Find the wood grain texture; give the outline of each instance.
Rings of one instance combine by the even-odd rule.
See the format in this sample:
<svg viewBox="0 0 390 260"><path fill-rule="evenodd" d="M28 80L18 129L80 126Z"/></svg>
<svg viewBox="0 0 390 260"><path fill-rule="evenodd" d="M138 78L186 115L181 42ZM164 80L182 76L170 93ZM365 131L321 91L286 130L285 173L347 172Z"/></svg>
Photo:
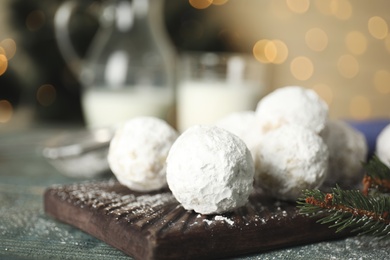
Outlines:
<svg viewBox="0 0 390 260"><path fill-rule="evenodd" d="M324 225L316 223L316 219L310 218L299 214L295 204L278 201L268 198L260 190L256 190L251 196L247 205L229 213L218 215L203 215L183 209L168 189L146 194L133 192L113 180L104 182L91 182L51 187L46 190L44 196L44 209L47 214L58 220L76 227L137 259L212 259L256 253L293 246L346 237L349 233L338 233Z"/></svg>

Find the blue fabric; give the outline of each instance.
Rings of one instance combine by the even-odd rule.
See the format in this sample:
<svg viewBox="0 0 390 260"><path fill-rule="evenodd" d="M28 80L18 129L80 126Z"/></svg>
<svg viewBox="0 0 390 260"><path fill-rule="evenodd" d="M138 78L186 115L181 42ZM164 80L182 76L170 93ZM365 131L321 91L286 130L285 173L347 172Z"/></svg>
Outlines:
<svg viewBox="0 0 390 260"><path fill-rule="evenodd" d="M346 122L352 126L355 129L359 131L364 134L365 138L366 138L369 150L368 156L370 157L375 153L376 145L376 141L378 136L383 129L389 124L390 124L390 119L370 119L372 120L360 121L356 121L346 120Z"/></svg>

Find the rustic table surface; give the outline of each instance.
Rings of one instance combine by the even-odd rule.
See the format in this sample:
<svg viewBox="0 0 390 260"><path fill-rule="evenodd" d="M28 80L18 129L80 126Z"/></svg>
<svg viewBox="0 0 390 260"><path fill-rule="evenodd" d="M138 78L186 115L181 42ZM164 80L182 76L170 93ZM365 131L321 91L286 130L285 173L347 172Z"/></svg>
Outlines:
<svg viewBox="0 0 390 260"><path fill-rule="evenodd" d="M75 129L57 128L53 129L41 127L25 130L0 132L0 259L132 259L120 251L81 231L71 226L59 222L45 215L43 208L43 194L45 189L51 185L72 183L82 180L67 177L49 163L42 155L42 149L48 139L65 132L71 133ZM268 252L256 255L244 256L238 259L387 259L390 242L376 240L369 237L354 237L340 240L323 242Z"/></svg>

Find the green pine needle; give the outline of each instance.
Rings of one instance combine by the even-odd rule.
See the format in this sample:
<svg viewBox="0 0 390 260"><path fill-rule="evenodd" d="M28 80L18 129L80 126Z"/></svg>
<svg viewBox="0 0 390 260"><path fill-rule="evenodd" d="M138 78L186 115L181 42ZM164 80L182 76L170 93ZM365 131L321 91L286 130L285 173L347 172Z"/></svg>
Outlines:
<svg viewBox="0 0 390 260"><path fill-rule="evenodd" d="M348 229L353 232L363 235L364 234L377 236L383 238L390 238L390 196L364 196L360 190L342 190L338 185L329 193L324 193L318 190L304 190L303 197L298 200L298 205L301 214L308 214L312 216L321 216L318 222L322 224L328 224L332 227L336 228L336 232L340 232L343 230Z"/></svg>
<svg viewBox="0 0 390 260"><path fill-rule="evenodd" d="M330 225L329 227L336 228L336 232L340 232L346 230L363 235L372 235L381 238L390 238L390 168L380 161L378 157L374 156L371 160L363 165L366 173L363 182L363 190L344 190L337 186L332 189L330 193L325 193L317 189L311 190L305 190L302 197L297 202L300 213L319 217L318 223Z"/></svg>
<svg viewBox="0 0 390 260"><path fill-rule="evenodd" d="M368 176L372 178L384 180L390 180L390 168L385 165L377 156L373 156L367 163L363 164L363 167L365 171L366 176Z"/></svg>
<svg viewBox="0 0 390 260"><path fill-rule="evenodd" d="M374 156L369 162L363 165L365 171L365 175L363 181L363 193L366 195L370 194L375 195L378 193L390 193L390 168L385 165L377 156Z"/></svg>

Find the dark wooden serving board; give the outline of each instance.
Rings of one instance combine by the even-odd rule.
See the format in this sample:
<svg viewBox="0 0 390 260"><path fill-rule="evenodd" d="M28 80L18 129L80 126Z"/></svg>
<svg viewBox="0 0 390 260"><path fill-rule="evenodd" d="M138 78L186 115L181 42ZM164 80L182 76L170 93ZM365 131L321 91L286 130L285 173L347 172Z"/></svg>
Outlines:
<svg viewBox="0 0 390 260"><path fill-rule="evenodd" d="M103 182L91 182L60 186L54 186L47 189L44 195L44 209L47 214L60 221L70 224L90 234L137 259L213 259L261 252L281 248L344 237L350 233L338 233L324 225L318 224L315 219L299 214L295 204L291 203L276 201L266 197L260 190L255 191L251 196L247 205L231 213L207 216L184 210L168 190L145 194L136 193L121 185L114 180Z"/></svg>

